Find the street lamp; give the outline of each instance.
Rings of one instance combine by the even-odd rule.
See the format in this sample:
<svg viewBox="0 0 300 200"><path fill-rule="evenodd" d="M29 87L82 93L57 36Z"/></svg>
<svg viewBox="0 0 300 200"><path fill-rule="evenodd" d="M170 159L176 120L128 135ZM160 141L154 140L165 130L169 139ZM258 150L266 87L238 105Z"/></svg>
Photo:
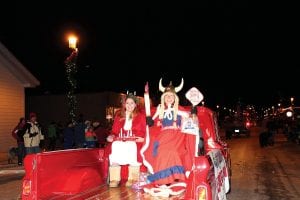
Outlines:
<svg viewBox="0 0 300 200"><path fill-rule="evenodd" d="M75 91L77 87L77 82L75 76L77 71L77 67L76 63L78 52L78 48L76 47L77 41L77 37L73 36L70 36L68 39L69 43L69 47L72 51L65 61L65 66L66 74L68 85L68 90L67 94L69 113L69 117L72 122L75 123L76 119L77 101L75 93Z"/></svg>
<svg viewBox="0 0 300 200"><path fill-rule="evenodd" d="M68 40L69 42L69 48L75 50L77 50L76 43L77 45L77 37L73 36L69 36Z"/></svg>
<svg viewBox="0 0 300 200"><path fill-rule="evenodd" d="M294 98L292 97L290 98L291 104L292 107L294 104Z"/></svg>
<svg viewBox="0 0 300 200"><path fill-rule="evenodd" d="M219 105L216 105L217 111L217 117L219 118L220 113L219 112Z"/></svg>

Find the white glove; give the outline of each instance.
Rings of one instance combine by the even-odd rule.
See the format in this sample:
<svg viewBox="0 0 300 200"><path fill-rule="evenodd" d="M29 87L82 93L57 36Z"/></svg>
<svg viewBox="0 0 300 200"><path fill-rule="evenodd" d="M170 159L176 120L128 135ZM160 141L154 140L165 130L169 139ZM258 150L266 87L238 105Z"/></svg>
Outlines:
<svg viewBox="0 0 300 200"><path fill-rule="evenodd" d="M112 142L114 138L114 136L113 135L109 135L106 140L109 142Z"/></svg>

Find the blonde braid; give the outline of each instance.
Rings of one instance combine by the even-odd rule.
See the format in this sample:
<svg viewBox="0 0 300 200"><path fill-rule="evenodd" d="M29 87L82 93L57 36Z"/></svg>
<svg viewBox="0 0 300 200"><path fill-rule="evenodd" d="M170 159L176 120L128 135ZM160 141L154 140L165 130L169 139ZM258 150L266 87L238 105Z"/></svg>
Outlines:
<svg viewBox="0 0 300 200"><path fill-rule="evenodd" d="M175 93L175 101L173 106L174 112L173 121L176 122L177 120L178 107L179 103L179 99L177 95Z"/></svg>
<svg viewBox="0 0 300 200"><path fill-rule="evenodd" d="M166 93L162 94L161 99L161 104L159 112L159 119L163 119L163 116L165 108L165 104L164 100L165 94Z"/></svg>

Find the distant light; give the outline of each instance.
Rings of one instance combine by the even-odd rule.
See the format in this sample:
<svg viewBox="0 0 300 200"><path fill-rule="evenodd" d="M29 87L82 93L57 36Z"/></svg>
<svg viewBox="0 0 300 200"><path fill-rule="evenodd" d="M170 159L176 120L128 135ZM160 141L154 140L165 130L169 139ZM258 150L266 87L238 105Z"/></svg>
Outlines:
<svg viewBox="0 0 300 200"><path fill-rule="evenodd" d="M246 122L246 126L249 127L250 126L250 122Z"/></svg>
<svg viewBox="0 0 300 200"><path fill-rule="evenodd" d="M286 114L287 117L292 117L293 116L293 112L291 111L287 111Z"/></svg>

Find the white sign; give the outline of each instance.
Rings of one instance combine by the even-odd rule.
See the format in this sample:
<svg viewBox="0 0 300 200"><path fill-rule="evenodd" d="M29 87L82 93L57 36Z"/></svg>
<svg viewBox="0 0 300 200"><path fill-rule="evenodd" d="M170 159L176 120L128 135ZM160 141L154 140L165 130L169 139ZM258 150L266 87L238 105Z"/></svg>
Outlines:
<svg viewBox="0 0 300 200"><path fill-rule="evenodd" d="M192 104L194 106L198 105L204 98L203 94L195 87L193 87L189 90L188 91L185 96L186 96L186 97Z"/></svg>
<svg viewBox="0 0 300 200"><path fill-rule="evenodd" d="M227 174L226 162L221 152L221 151L216 149L209 152L208 154L213 162L215 175L216 181L216 185L217 189L218 197L219 200L226 200L226 193L229 189L229 185L228 180L229 179L224 176Z"/></svg>

